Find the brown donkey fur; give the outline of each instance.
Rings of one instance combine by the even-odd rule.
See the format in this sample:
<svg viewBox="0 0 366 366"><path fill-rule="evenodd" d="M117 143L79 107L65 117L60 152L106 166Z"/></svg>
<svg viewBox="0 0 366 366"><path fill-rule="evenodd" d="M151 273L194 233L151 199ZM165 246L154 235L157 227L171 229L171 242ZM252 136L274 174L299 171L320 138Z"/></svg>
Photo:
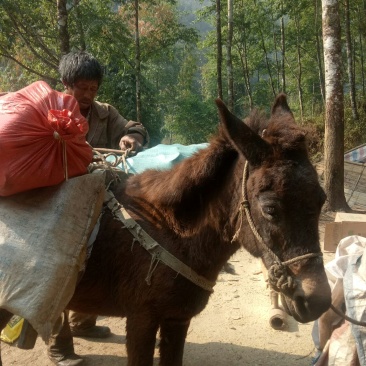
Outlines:
<svg viewBox="0 0 366 366"><path fill-rule="evenodd" d="M230 113L220 99L216 101L221 121L218 132L207 148L178 164L169 171L149 170L130 178L113 188L116 198L143 229L172 254L209 281L216 281L220 270L233 253L242 246L255 256L262 258L268 268L273 264L272 258L254 236L245 215L241 215L243 172L245 161L249 162L249 174L246 183L250 210L254 225L268 247L283 261L308 253L320 253L318 222L325 195L318 182L316 173L307 156L305 134L296 124L287 103L285 95L281 94L275 99L270 121L262 121L258 113L249 117L245 123ZM164 366L181 366L186 335L191 319L205 308L211 293L199 287L163 263L159 263L153 272L150 285L146 280L152 257L139 243L133 242L133 235L106 209L102 219L98 235L84 275L68 307L80 312L127 318L127 346L129 366L152 366L157 331L160 330L160 364ZM283 296L286 311L301 322L311 321L319 317L330 306L330 292L321 258L310 258L289 266L289 272L297 285L293 293Z"/></svg>

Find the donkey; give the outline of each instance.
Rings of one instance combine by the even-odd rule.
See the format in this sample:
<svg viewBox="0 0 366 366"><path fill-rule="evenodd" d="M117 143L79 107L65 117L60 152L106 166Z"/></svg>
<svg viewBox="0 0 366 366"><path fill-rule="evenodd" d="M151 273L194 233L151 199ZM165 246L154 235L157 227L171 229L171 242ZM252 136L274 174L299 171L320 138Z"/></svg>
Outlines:
<svg viewBox="0 0 366 366"><path fill-rule="evenodd" d="M84 274L67 308L80 312L126 318L128 366L152 366L157 333L160 329L160 366L182 366L185 340L191 319L205 308L220 271L229 258L241 247L262 260L269 271L269 282L274 289L281 293L283 305L287 313L300 322L313 321L330 307L331 295L323 264L318 231L319 216L325 200L325 194L318 182L317 174L308 157L304 131L296 124L284 94L279 94L273 103L270 120L259 119L259 114L251 114L245 123L231 113L220 99L216 100L221 123L218 132L211 140L209 146L167 171L149 170L129 178L114 187L109 195L96 240ZM4 327L10 315L3 311L0 317L0 328Z"/></svg>

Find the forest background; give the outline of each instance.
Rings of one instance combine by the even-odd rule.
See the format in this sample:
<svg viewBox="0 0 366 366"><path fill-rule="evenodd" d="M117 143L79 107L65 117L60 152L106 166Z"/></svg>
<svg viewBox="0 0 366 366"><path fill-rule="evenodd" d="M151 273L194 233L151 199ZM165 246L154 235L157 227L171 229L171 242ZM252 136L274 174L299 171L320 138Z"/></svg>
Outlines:
<svg viewBox="0 0 366 366"><path fill-rule="evenodd" d="M323 147L325 103L324 66L321 0L299 0L295 1L273 0L182 0L178 1L152 0L113 1L107 0L0 0L0 91L15 91L37 80L44 80L57 90L63 89L58 76L59 57L72 50L83 49L93 54L104 65L105 77L98 95L99 100L114 105L126 119L140 120L148 129L154 145L162 142L189 144L205 142L216 129L218 120L214 99L220 95L235 114L243 119L255 106L268 111L276 94L283 91L288 95L289 103L299 123L303 124L313 137L313 158L321 157ZM366 38L366 0L340 1L342 37L343 81L345 100L345 150L365 142L366 130L365 76Z"/></svg>

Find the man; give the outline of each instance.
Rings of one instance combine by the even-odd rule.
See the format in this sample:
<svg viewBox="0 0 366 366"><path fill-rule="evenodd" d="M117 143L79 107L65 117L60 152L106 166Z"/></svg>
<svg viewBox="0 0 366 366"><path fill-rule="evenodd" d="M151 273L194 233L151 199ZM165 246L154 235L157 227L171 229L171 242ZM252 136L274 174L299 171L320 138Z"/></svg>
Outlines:
<svg viewBox="0 0 366 366"><path fill-rule="evenodd" d="M103 70L99 62L92 56L85 52L80 51L67 54L62 57L59 66L61 80L65 88L65 93L74 96L78 103L82 115L88 120L89 130L86 137L91 146L95 147L139 151L148 144L149 136L146 130L140 122L128 121L122 117L114 107L108 104L99 102L94 100L101 84L103 77ZM64 311L62 315L54 327L48 346L48 355L52 362L59 366L74 366L83 364L83 359L74 353L73 336L101 338L108 337L111 333L109 328L96 325L97 316Z"/></svg>
<svg viewBox="0 0 366 366"><path fill-rule="evenodd" d="M125 150L129 148L133 151L140 151L142 147L148 143L148 133L141 123L129 121L122 117L114 107L108 104L98 102L94 100L101 84L103 76L103 69L97 60L89 54L85 52L72 52L62 57L59 67L62 82L65 88L65 93L73 95L78 102L81 113L89 121L89 131L87 135L87 141L94 147L99 147Z"/></svg>

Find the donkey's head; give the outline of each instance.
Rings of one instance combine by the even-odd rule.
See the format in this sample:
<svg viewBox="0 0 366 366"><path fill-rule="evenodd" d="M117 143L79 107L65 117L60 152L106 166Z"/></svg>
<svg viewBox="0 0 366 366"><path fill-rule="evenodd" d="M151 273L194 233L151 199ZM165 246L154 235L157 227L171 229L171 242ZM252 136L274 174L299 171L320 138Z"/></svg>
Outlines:
<svg viewBox="0 0 366 366"><path fill-rule="evenodd" d="M307 322L316 319L330 307L330 290L324 269L319 240L318 225L321 208L325 201L325 194L318 181L317 174L308 157L304 131L296 124L284 94L280 94L276 99L272 108L271 118L263 124L259 119L257 114L249 117L246 124L229 112L221 100L216 100L224 132L241 157L237 165L237 169L244 169L243 179L242 226L235 237L254 256L261 257L269 272L269 281L272 287L282 293L282 302L287 312L300 322Z"/></svg>

